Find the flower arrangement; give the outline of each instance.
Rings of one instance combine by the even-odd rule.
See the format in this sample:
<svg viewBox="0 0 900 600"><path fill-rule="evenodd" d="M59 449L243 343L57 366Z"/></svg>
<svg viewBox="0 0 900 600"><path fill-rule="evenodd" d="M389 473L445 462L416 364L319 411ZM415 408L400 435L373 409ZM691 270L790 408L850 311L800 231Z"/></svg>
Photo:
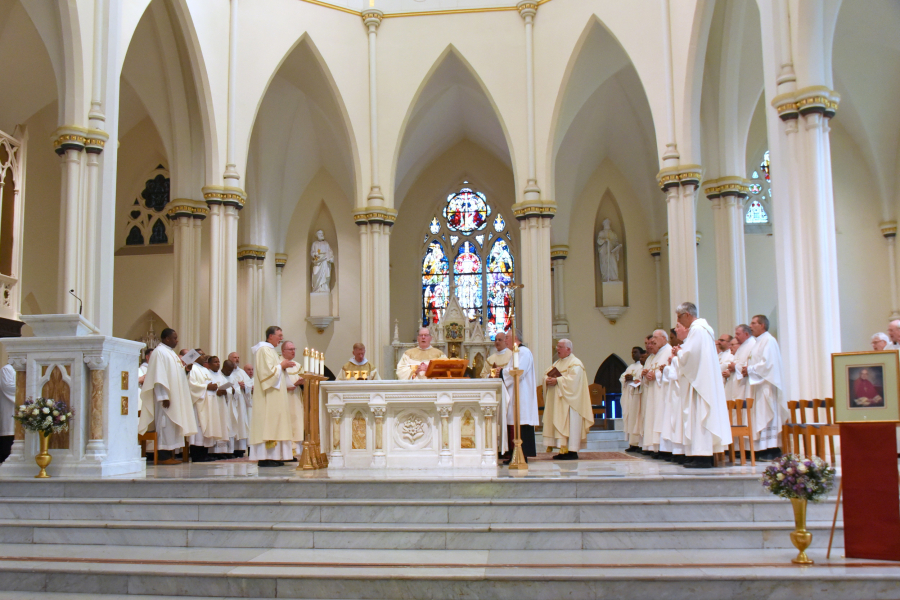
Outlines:
<svg viewBox="0 0 900 600"><path fill-rule="evenodd" d="M67 431L73 414L72 410L62 401L41 398L33 399L29 398L19 407L13 418L28 431L42 432L46 435Z"/></svg>
<svg viewBox="0 0 900 600"><path fill-rule="evenodd" d="M809 457L793 454L786 454L765 469L761 479L762 485L771 493L784 498L807 500L813 502L819 502L825 498L834 485L835 470L819 457Z"/></svg>

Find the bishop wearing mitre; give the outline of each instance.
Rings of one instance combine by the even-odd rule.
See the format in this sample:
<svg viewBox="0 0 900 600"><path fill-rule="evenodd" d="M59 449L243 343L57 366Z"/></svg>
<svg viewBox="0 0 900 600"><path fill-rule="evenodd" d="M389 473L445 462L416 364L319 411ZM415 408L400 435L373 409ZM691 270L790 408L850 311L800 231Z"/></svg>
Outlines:
<svg viewBox="0 0 900 600"><path fill-rule="evenodd" d="M281 342L284 336L280 327L270 326L266 331L266 341L260 342L251 349L255 355L253 402L249 443L250 447L249 460L258 462L258 466L263 467L283 466L283 461L292 461L292 422L287 389L289 384L286 371L297 364L281 357L275 349Z"/></svg>
<svg viewBox="0 0 900 600"><path fill-rule="evenodd" d="M198 432L192 404L192 397L184 371L184 365L174 350L178 343L177 333L173 329L167 328L161 332L161 342L150 357L140 394L141 404L139 427L139 434L146 433L151 423L155 423L157 436L155 451L159 453L159 458L163 458L163 451L168 456L158 464L178 464L182 462L174 458L171 451L184 447L184 436L191 436Z"/></svg>
<svg viewBox="0 0 900 600"><path fill-rule="evenodd" d="M513 351L507 346L507 334L504 332L497 332L494 343L496 351L489 356L482 369L480 376L482 378L496 377L500 370L506 367L512 359Z"/></svg>
<svg viewBox="0 0 900 600"><path fill-rule="evenodd" d="M373 364L365 358L366 348L361 342L353 343L352 352L352 358L346 363L342 367L336 378L338 380L380 380L377 370Z"/></svg>
<svg viewBox="0 0 900 600"><path fill-rule="evenodd" d="M572 354L572 344L570 340L562 339L557 344L558 359L547 372L543 385L545 408L543 419L543 438L549 452L552 447L558 447L560 452L552 458L558 460L578 460L577 451L581 448L582 442L587 440L587 434L593 422L593 415L585 372L583 363Z"/></svg>
<svg viewBox="0 0 900 600"><path fill-rule="evenodd" d="M419 329L417 337L417 347L409 349L404 353L399 362L396 370L397 380L403 380L426 379L425 375L428 365L431 360L442 359L448 358L439 350L431 347L431 341L432 337L430 331L426 326Z"/></svg>

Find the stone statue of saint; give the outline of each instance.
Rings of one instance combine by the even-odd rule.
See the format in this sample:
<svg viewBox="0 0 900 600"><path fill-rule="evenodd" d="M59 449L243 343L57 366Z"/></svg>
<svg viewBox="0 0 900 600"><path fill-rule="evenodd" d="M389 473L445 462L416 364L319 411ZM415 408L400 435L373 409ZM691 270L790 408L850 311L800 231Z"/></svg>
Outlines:
<svg viewBox="0 0 900 600"><path fill-rule="evenodd" d="M329 244L324 238L324 232L321 230L316 231L317 241L313 242L311 250L312 266L311 288L313 293L326 293L330 292L330 288L329 284L332 267L334 260L334 256Z"/></svg>
<svg viewBox="0 0 900 600"><path fill-rule="evenodd" d="M605 218L602 225L602 229L598 234L597 239L597 243L602 281L606 282L613 281L619 281L618 270L618 261L622 246L619 242L617 234L610 227L610 220Z"/></svg>

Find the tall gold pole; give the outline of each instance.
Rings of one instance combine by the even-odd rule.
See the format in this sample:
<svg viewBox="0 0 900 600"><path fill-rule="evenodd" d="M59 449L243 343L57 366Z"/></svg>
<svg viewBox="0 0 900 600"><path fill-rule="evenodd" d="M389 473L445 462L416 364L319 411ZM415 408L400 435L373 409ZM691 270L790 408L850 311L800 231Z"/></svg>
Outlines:
<svg viewBox="0 0 900 600"><path fill-rule="evenodd" d="M510 470L527 471L528 467L522 447L520 416L520 402L519 379L524 372L518 368L518 357L519 349L516 334L516 321L517 312L515 300L515 290L525 286L522 284L510 283L507 287L512 290L511 307L513 350L512 364L513 368L509 371L513 378L514 446L509 466Z"/></svg>

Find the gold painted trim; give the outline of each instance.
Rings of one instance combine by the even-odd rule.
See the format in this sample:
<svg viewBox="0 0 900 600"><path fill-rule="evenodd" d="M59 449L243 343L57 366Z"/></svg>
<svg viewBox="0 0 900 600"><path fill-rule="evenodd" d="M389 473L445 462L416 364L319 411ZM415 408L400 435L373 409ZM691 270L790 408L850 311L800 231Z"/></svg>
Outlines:
<svg viewBox="0 0 900 600"><path fill-rule="evenodd" d="M434 11L418 11L398 13L389 13L383 15L382 19L427 16L450 15L476 13L505 12L520 10L515 6L508 7L496 7L482 8L460 9L450 9ZM304 2L325 8L334 10L362 18L364 14L371 11L357 11L344 7L337 6L320 0L300 0ZM535 3L538 7L552 0L537 0Z"/></svg>

